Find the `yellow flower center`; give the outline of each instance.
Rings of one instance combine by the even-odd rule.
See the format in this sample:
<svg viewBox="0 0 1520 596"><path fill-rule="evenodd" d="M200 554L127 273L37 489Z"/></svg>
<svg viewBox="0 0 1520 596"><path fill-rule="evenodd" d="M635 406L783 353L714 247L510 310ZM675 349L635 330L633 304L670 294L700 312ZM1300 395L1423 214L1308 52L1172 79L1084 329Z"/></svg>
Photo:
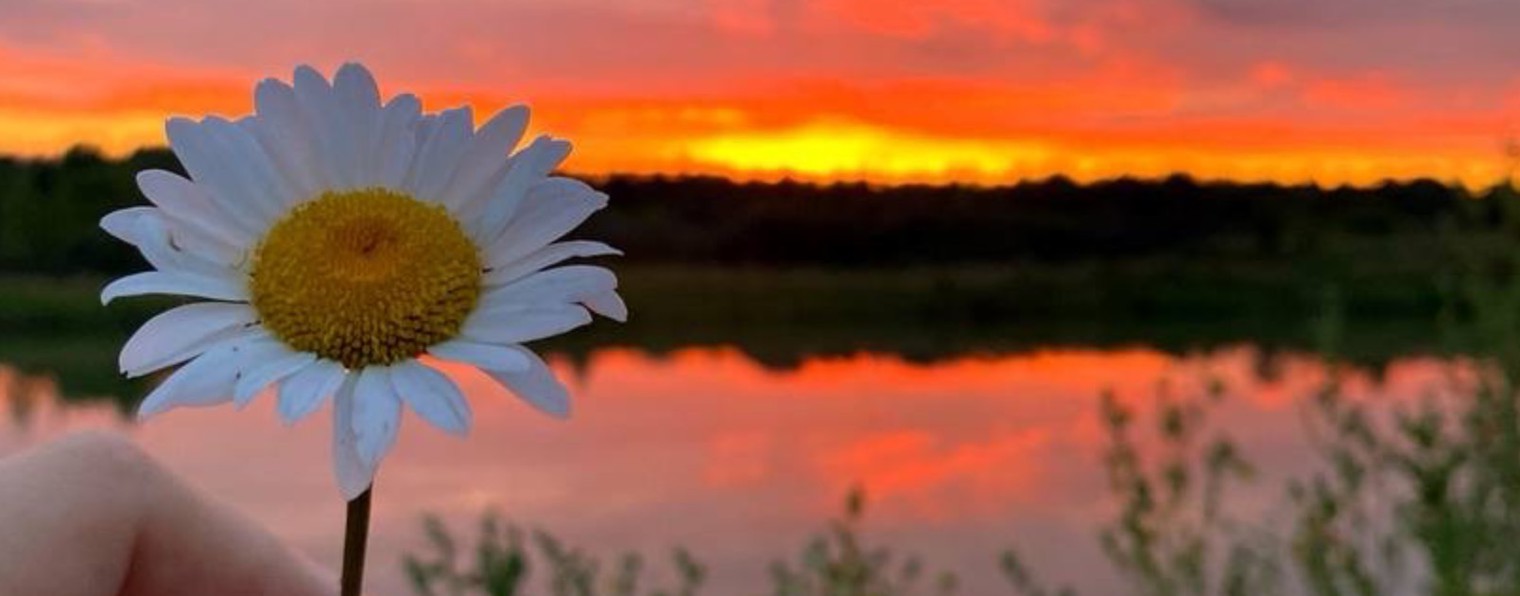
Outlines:
<svg viewBox="0 0 1520 596"><path fill-rule="evenodd" d="M326 193L297 207L273 225L254 252L251 276L251 301L266 328L292 348L337 361L351 369L389 364L415 357L430 346L455 336L481 294L482 266L475 245L445 209L390 190L377 188Z"/></svg>

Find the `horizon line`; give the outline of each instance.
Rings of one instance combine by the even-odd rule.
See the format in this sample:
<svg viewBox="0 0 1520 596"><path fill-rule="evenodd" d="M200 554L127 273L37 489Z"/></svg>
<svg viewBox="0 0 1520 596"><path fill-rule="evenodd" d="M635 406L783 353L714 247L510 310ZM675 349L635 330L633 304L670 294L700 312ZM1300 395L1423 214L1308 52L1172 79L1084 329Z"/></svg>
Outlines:
<svg viewBox="0 0 1520 596"><path fill-rule="evenodd" d="M1046 184L1062 180L1081 188L1128 181L1159 184L1180 178L1201 186L1212 185L1267 186L1282 188L1311 188L1323 191L1343 189L1370 190L1393 185L1409 186L1421 183L1432 183L1447 188L1475 191L1489 191L1506 186L1515 187L1513 174L1498 177L1486 182L1476 183L1430 174L1382 177L1363 182L1328 182L1312 178L1281 180L1264 177L1243 178L1205 175L1179 168L1163 174L1126 173L1085 176L1069 172L1051 172L1036 176L1024 176L1005 179L990 179L982 177L924 179L876 177L866 174L822 175L783 169L755 171L715 168L694 168L682 170L614 170L599 171L570 169L558 171L560 175L586 180L603 181L615 179L716 179L735 184L799 184L818 187L843 186L866 186L876 188L899 188L908 187L1001 189L1030 184ZM80 142L53 153L0 152L0 160L31 162L60 162L71 153L84 152L109 161L124 162L139 154L156 153L174 154L169 145L142 145L125 152L114 152L88 142Z"/></svg>

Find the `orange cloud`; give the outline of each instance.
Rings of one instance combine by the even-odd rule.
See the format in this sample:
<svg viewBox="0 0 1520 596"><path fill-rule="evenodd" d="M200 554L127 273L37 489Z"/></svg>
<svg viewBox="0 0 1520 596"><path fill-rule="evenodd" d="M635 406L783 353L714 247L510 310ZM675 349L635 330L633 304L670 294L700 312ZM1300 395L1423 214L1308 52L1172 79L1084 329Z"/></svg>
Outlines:
<svg viewBox="0 0 1520 596"><path fill-rule="evenodd" d="M949 27L970 28L983 28L1037 42L1049 41L1055 33L1051 24L1044 20L1034 4L1023 0L952 0L937 2L859 0L821 0L805 4L810 16L825 23L842 23L876 33L909 38L923 38Z"/></svg>
<svg viewBox="0 0 1520 596"><path fill-rule="evenodd" d="M1291 68L1279 61L1264 61L1253 66L1250 73L1251 80L1259 87L1265 89L1272 89L1281 87L1291 82L1294 78L1294 74Z"/></svg>
<svg viewBox="0 0 1520 596"><path fill-rule="evenodd" d="M714 26L723 32L743 36L765 36L775 33L777 25L772 15L773 6L771 0L706 0Z"/></svg>
<svg viewBox="0 0 1520 596"><path fill-rule="evenodd" d="M1400 107L1408 101L1406 94L1396 85L1385 76L1376 73L1355 78L1319 80L1307 85L1303 93L1304 99L1308 104L1348 110L1388 110Z"/></svg>

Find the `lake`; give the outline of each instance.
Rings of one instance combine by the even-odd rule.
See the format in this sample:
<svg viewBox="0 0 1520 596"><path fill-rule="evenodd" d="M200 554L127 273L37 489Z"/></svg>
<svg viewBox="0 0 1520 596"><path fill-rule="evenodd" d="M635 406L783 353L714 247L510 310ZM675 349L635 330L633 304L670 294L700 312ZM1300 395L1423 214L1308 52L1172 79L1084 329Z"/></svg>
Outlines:
<svg viewBox="0 0 1520 596"><path fill-rule="evenodd" d="M784 358L757 358L734 344L663 345L657 350L626 346L586 346L550 358L574 393L574 417L566 423L539 415L481 377L453 371L472 396L476 424L468 439L450 437L409 417L377 480L369 579L374 594L409 594L400 558L428 548L419 520L434 513L467 538L488 509L526 527L541 528L608 561L626 549L644 552L656 579L671 577L664 553L677 544L690 549L710 570L704 594L768 594L771 562L791 560L842 511L845 495L858 485L867 496L862 532L868 543L922 556L926 569L955 572L963 595L1009 593L998 559L1004 550L1017 546L1028 566L1052 583L1069 583L1085 594L1123 594L1121 573L1108 563L1097 533L1121 512L1104 470L1109 440L1099 396L1109 391L1142 421L1134 434L1142 456L1163 456L1169 447L1149 436L1160 393L1184 399L1222 387L1224 396L1208 411L1207 434L1227 433L1258 473L1225 496L1229 509L1262 526L1287 523L1285 483L1324 468L1304 428L1305 410L1332 374L1331 364L1312 351L1271 349L1246 340L1187 350L1159 349L1142 342L1068 342L916 352L874 348L809 350L804 340ZM142 387L70 381L72 353L109 354L111 348L71 348L41 342L10 344L10 354L58 354L0 368L0 403L11 413L0 426L0 455L83 428L112 428L128 434L189 482L241 509L330 568L339 560L343 510L330 475L326 411L291 428L279 424L268 395L241 413L227 407L175 411L138 425L124 412ZM1342 393L1352 402L1408 404L1449 390L1464 361L1413 352L1346 371Z"/></svg>

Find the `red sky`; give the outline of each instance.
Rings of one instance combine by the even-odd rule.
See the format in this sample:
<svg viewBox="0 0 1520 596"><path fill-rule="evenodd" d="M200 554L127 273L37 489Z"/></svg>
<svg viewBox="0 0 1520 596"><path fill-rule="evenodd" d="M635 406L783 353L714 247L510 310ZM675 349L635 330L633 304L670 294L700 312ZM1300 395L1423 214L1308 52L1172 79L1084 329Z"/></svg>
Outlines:
<svg viewBox="0 0 1520 596"><path fill-rule="evenodd" d="M1205 177L1363 183L1421 175L1485 185L1507 174L1514 159L1505 149L1520 127L1520 4L1509 0L556 0L262 0L5 0L0 25L0 153L53 154L81 141L118 153L163 142L162 121L168 114L246 113L254 81L309 62L329 72L344 60L359 59L374 68L385 92L416 91L432 109L468 101L482 111L521 101L533 104L538 126L578 143L570 168L583 172L704 172L763 178L788 174L827 179L1008 181L1062 172L1080 179L1184 171Z"/></svg>

